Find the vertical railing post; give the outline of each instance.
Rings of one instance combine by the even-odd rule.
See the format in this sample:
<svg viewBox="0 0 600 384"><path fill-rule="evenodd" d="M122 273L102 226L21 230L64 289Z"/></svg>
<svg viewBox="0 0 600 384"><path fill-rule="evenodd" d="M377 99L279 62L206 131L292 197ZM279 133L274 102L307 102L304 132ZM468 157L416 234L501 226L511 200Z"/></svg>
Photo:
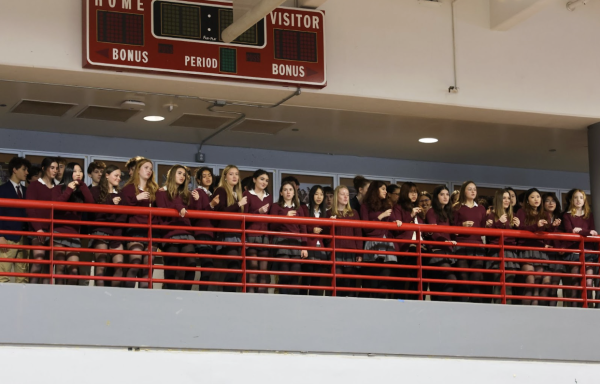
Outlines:
<svg viewBox="0 0 600 384"><path fill-rule="evenodd" d="M504 242L505 238L504 231L502 231L499 243L501 248L499 253L500 261L499 268L501 275L500 274L501 290L501 304L506 304L506 286L505 263L505 249Z"/></svg>
<svg viewBox="0 0 600 384"><path fill-rule="evenodd" d="M332 289L333 287L332 295L333 297L337 296L337 285L336 264L336 259L335 232L335 224L333 223L331 227L332 238L331 240L332 250L331 254L332 260Z"/></svg>
<svg viewBox="0 0 600 384"><path fill-rule="evenodd" d="M422 272L423 274L422 263L422 252L421 248L422 244L421 230L419 228L416 233L417 235L417 264L418 268L417 272L418 284L418 300L423 300L424 296L423 291L423 279Z"/></svg>
<svg viewBox="0 0 600 384"><path fill-rule="evenodd" d="M148 250L149 253L148 258L148 289L153 289L153 247L152 224L152 218L153 220L152 212L150 212L149 215L149 220L148 239L149 237Z"/></svg>
<svg viewBox="0 0 600 384"><path fill-rule="evenodd" d="M247 292L246 271L246 230L245 232L246 225L245 214L241 222L241 231L242 229L241 238L241 244L242 248L241 252L242 258L242 292L245 293Z"/></svg>
<svg viewBox="0 0 600 384"><path fill-rule="evenodd" d="M50 236L49 242L50 244L50 262L49 266L50 280L50 284L53 285L54 283L54 257L53 259L54 253L54 205L52 205L51 210L51 215Z"/></svg>
<svg viewBox="0 0 600 384"><path fill-rule="evenodd" d="M580 272L582 276L581 278L582 296L583 304L583 308L588 308L587 282L586 274L585 251L585 247L584 238L585 237L581 236L579 249L580 253L580 259L581 267Z"/></svg>

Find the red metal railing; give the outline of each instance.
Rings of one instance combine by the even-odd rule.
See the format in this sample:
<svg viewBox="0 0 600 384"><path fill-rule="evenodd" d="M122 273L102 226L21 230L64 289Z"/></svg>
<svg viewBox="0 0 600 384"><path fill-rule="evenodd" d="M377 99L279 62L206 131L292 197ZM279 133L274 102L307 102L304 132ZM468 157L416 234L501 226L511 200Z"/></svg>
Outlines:
<svg viewBox="0 0 600 384"><path fill-rule="evenodd" d="M499 237L501 245L458 243L457 247L499 249L499 257L431 254L424 251L422 245L448 246L448 243L420 239L421 235L432 231L432 226L403 224L400 230L416 232L416 240L388 238L356 237L336 235L336 228L345 227L398 230L395 223L332 219L323 219L199 211L188 211L187 216L192 219L233 220L240 222L240 229L203 228L193 227L194 230L207 230L215 233L215 241L152 238L153 231L180 229L187 230L192 228L152 224L153 217L176 217L179 213L171 209L148 208L0 199L0 206L19 208L47 209L53 217L56 211L71 211L136 215L147 215L148 224L108 223L46 219L0 217L0 221L37 222L50 223L50 232L10 231L0 230L0 235L39 236L51 239L47 246L7 245L0 248L47 251L48 257L41 260L29 258L20 259L2 258L5 254L0 253L0 263L19 263L49 265L48 273L0 273L1 276L49 279L51 284L60 281L92 280L146 283L150 289L156 284L177 284L222 287L226 289L247 292L249 288L261 288L321 291L334 296L349 295L415 299L422 300L426 298L508 303L536 301L546 303L556 302L586 307L600 304L598 262L585 262L585 254L598 255L597 246L600 238L560 233L532 233L528 231L436 226L434 232ZM148 249L144 251L88 248L66 248L54 243L54 239L67 238L78 238L82 240L107 239L106 236L54 233L54 225L67 223L82 225L148 229L148 236L144 238L123 236L108 238L126 243L132 241L149 243ZM329 260L294 259L275 257L247 256L248 236L263 235L294 238L322 238L328 243L326 247L299 247L251 243L252 248L270 250L274 255L278 249L299 249L328 252ZM148 263L143 264L96 262L56 260L55 253L67 250L96 254L148 255ZM93 276L78 274L56 274L55 266L135 268L148 271L148 278L134 277ZM328 229L320 234L299 234L245 229L250 222L275 223L296 223L321 227ZM239 250L238 255L160 252L152 248L158 243L158 249L164 244L185 244L223 246ZM335 248L335 241L345 239L415 245L414 250L406 252ZM188 271L237 275L234 281L179 280L154 277L156 271ZM553 254L562 252L579 254L579 261L524 259L505 258L505 250L519 251L538 250ZM506 236L513 238L552 240L578 243L578 249L552 248L538 248L503 245ZM236 266L190 267L163 265L152 262L155 256L202 259L212 259L217 265L235 261ZM247 275L265 275L286 278L314 277L321 278L321 283L317 285L247 282ZM431 265L428 261L431 257L471 261L494 261L499 263L498 269L494 269ZM401 262L395 263L360 262L336 259L338 253L396 255ZM504 266L506 260L524 264L564 265L567 272L508 270ZM292 264L323 266L320 272L283 271L277 265ZM480 273L485 277L480 280L463 279L449 280L432 274L453 272L453 274ZM560 277L564 283L559 286L542 283L527 283L518 278L528 276L545 278ZM217 240L220 233L238 233L242 242L225 242ZM267 270L249 269L248 261L268 262L273 265ZM536 294L536 290L557 290L563 290L563 297ZM386 282L387 288L372 288L372 281ZM390 270L389 276L376 273L382 268ZM506 282L506 275L516 275L515 282ZM525 295L520 289L533 290L533 295ZM441 284L453 289L436 290ZM593 269L593 275L586 275L585 270ZM343 268L353 268L352 272L344 273ZM579 268L578 273L571 273L574 266ZM593 286L586 285L586 280L592 280ZM566 291L573 297L564 297ZM506 288L513 290L510 295Z"/></svg>

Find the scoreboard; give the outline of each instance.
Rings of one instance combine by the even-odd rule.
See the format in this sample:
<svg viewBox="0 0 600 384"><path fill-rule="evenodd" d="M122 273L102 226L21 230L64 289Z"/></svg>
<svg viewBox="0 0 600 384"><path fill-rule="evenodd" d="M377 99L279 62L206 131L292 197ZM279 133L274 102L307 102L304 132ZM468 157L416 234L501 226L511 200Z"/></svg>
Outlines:
<svg viewBox="0 0 600 384"><path fill-rule="evenodd" d="M83 57L83 67L119 71L151 72L165 74L206 77L217 79L248 81L273 84L322 88L326 86L325 43L324 35L325 17L323 11L281 7L277 8L230 43L225 43L221 37L222 32L233 23L233 9L231 3L202 0L83 0Z"/></svg>

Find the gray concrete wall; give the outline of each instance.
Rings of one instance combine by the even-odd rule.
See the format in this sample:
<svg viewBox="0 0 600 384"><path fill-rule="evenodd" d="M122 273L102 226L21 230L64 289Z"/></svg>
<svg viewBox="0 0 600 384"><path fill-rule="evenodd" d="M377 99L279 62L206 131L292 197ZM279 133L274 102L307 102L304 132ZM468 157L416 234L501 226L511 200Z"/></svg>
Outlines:
<svg viewBox="0 0 600 384"><path fill-rule="evenodd" d="M289 152L243 148L204 146L203 151L206 155L206 162L213 164L235 164L239 166L273 168L335 173L377 175L411 179L424 179L446 181L455 181L474 180L479 183L497 184L509 186L534 186L553 189L570 189L576 187L587 190L590 186L588 173L582 173L471 165L349 156L336 156L297 152ZM187 144L141 140L123 139L29 131L0 129L0 147L25 150L46 151L124 157L129 158L136 155L146 156L150 158L169 161L194 162L194 157L198 149L198 144Z"/></svg>
<svg viewBox="0 0 600 384"><path fill-rule="evenodd" d="M458 303L421 302L413 301L247 294L236 293L190 292L102 288L0 284L3 309L0 319L0 344L102 346L192 349L312 352L437 356L600 362L599 335L596 329L600 321L600 311L579 309L545 308Z"/></svg>

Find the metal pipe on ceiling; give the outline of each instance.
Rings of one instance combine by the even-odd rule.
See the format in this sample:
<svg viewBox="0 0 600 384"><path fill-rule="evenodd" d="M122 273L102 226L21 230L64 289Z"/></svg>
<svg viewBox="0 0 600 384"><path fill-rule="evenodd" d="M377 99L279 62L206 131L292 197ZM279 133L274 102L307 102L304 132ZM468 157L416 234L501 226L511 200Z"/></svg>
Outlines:
<svg viewBox="0 0 600 384"><path fill-rule="evenodd" d="M224 107L228 105L232 105L266 109L276 108L292 98L301 94L301 89L297 88L293 93L274 104L268 105L256 105L240 103L229 103L225 101L215 101L212 105L207 108L210 112L225 114L234 114L239 116L234 120L226 123L209 136L203 139L199 145L198 153L200 152L203 145L216 136L225 131L243 122L247 115L241 112L232 111L214 110L217 107Z"/></svg>
<svg viewBox="0 0 600 384"><path fill-rule="evenodd" d="M270 13L276 8L286 1L284 0L261 0L249 10L241 17L229 26L223 31L221 36L223 41L226 43L230 43Z"/></svg>

